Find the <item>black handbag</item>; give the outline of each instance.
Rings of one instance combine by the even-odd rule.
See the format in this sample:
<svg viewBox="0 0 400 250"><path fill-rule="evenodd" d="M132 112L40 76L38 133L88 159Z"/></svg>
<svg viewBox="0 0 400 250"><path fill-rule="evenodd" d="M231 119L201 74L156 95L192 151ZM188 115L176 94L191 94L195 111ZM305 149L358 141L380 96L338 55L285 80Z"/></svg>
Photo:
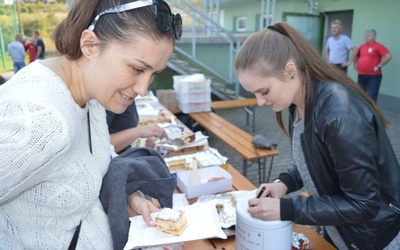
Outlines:
<svg viewBox="0 0 400 250"><path fill-rule="evenodd" d="M255 135L252 139L252 141L251 141L254 147L264 149L275 149L277 146L277 144L272 142L272 141L267 138L266 136L258 134L259 135Z"/></svg>
<svg viewBox="0 0 400 250"><path fill-rule="evenodd" d="M76 248L77 243L79 235L82 222L82 220L77 227L74 234L70 244L68 248L68 250L75 250Z"/></svg>

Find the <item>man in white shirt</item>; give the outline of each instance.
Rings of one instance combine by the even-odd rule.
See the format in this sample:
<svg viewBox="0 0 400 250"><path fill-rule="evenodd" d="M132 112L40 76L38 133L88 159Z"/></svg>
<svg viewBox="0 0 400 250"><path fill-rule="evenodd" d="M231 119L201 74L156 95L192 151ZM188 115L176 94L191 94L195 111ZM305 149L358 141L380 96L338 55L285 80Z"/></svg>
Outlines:
<svg viewBox="0 0 400 250"><path fill-rule="evenodd" d="M14 73L16 73L21 69L26 66L25 61L25 52L26 54L22 41L21 37L18 33L16 36L15 34L15 40L8 45L7 49L8 53L12 59L13 61Z"/></svg>
<svg viewBox="0 0 400 250"><path fill-rule="evenodd" d="M333 65L347 73L347 68L354 60L354 58L357 53L357 49L351 40L347 35L342 34L342 22L337 19L331 22L331 29L333 36L329 37L326 44L326 57L329 62ZM349 60L349 53L351 49L352 54Z"/></svg>

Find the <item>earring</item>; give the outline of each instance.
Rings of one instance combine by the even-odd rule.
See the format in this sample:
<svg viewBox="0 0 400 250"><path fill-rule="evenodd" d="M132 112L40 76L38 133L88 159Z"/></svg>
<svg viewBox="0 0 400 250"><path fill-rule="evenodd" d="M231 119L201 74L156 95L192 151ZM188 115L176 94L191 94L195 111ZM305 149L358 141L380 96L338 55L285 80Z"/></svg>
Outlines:
<svg viewBox="0 0 400 250"><path fill-rule="evenodd" d="M294 71L293 73L290 77L291 81L292 80L295 78L296 73Z"/></svg>

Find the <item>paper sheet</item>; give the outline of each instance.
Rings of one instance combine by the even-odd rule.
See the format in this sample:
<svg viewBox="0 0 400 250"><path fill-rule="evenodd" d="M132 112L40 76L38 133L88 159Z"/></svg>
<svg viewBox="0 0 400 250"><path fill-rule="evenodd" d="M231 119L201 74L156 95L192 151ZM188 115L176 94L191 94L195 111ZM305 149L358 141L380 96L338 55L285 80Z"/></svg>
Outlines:
<svg viewBox="0 0 400 250"><path fill-rule="evenodd" d="M186 230L179 236L174 236L160 231L152 227L147 226L143 220L142 216L130 217L131 224L128 241L124 249L127 250L139 247L165 244L211 238L219 238L226 239L227 237L222 230L218 215L215 206L215 201L211 201L204 203L199 203L179 208L185 211L186 216L188 223ZM155 218L158 213L153 213L151 217Z"/></svg>

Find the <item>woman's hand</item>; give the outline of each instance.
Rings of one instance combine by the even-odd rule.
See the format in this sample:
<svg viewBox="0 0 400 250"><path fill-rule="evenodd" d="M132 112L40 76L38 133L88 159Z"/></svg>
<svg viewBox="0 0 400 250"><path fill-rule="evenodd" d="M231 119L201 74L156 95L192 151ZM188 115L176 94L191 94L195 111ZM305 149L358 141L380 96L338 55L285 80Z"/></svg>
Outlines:
<svg viewBox="0 0 400 250"><path fill-rule="evenodd" d="M265 190L260 198L253 198L248 201L249 205L248 211L252 217L257 218L264 220L280 220L280 198L284 196L287 192L287 188L285 184L281 182L277 183L261 184L257 191L257 195L265 185Z"/></svg>
<svg viewBox="0 0 400 250"><path fill-rule="evenodd" d="M267 221L272 220L280 220L280 199L276 198L265 197L261 198L257 198L251 199L249 201L249 207L248 211L252 217Z"/></svg>
<svg viewBox="0 0 400 250"><path fill-rule="evenodd" d="M282 182L276 182L272 183L264 183L259 186L257 190L257 195L264 186L266 188L261 197L265 197L280 198L284 196L286 194L287 190L287 186Z"/></svg>
<svg viewBox="0 0 400 250"><path fill-rule="evenodd" d="M139 193L134 193L128 196L128 214L130 217L138 215L142 215L144 220L148 226L154 226L156 225L154 221L153 221L151 217L151 213L156 212L160 210L160 208L155 205L150 201L142 197L141 197Z"/></svg>
<svg viewBox="0 0 400 250"><path fill-rule="evenodd" d="M146 138L155 138L164 139L162 138L168 139L168 135L166 134L165 130L156 124L147 124L149 125L138 126L137 128L139 131L139 137Z"/></svg>

